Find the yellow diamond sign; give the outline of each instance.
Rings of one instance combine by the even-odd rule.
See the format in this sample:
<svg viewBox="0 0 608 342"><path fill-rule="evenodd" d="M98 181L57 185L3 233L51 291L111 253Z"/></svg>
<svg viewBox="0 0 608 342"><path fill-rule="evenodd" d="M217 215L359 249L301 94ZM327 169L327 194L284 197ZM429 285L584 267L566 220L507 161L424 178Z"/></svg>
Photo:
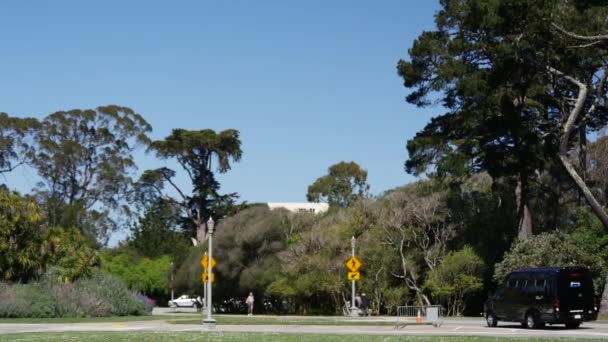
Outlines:
<svg viewBox="0 0 608 342"><path fill-rule="evenodd" d="M348 280L360 280L360 272L348 272Z"/></svg>
<svg viewBox="0 0 608 342"><path fill-rule="evenodd" d="M346 263L346 267L352 271L350 272L357 272L361 266L362 265L358 258L357 258L354 256L353 255Z"/></svg>
<svg viewBox="0 0 608 342"><path fill-rule="evenodd" d="M208 272L207 274L206 272L202 274L202 281L203 283L207 283L208 281ZM215 281L215 274L213 273L211 273L211 282L214 283Z"/></svg>
<svg viewBox="0 0 608 342"><path fill-rule="evenodd" d="M205 257L201 259L201 263L202 267L206 270L208 269L208 266L209 258L207 254ZM213 258L212 257L211 264L211 265L213 269L216 265L216 260Z"/></svg>

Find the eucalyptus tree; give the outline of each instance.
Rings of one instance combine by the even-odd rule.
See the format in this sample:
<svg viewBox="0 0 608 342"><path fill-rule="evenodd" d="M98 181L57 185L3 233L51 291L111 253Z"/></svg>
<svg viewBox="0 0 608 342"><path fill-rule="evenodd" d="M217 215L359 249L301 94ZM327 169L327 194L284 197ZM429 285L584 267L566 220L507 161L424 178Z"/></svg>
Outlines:
<svg viewBox="0 0 608 342"><path fill-rule="evenodd" d="M0 173L9 172L26 161L24 157L28 151L32 149L32 145L31 138L34 132L39 128L40 124L35 118L23 118L11 117L6 113L0 112Z"/></svg>
<svg viewBox="0 0 608 342"><path fill-rule="evenodd" d="M369 189L367 182L367 171L363 169L356 163L352 162L340 162L329 167L328 174L319 178L312 184L308 187L307 200L313 202L318 202L325 201L331 206L345 207L351 205L356 201L366 195Z"/></svg>
<svg viewBox="0 0 608 342"><path fill-rule="evenodd" d="M518 232L521 239L529 238L534 232L530 200L543 192L535 193L535 184L540 183L540 174L556 171L555 165L562 165L576 185L584 191L584 183L577 179L567 158L580 136L572 133L582 128L585 134L606 124L606 109L601 98L605 87L602 74L605 53L603 44L590 45L584 52L575 48L553 24L565 22L586 32L605 25L606 8L593 6L590 1L508 0L443 0L436 18L437 30L422 33L409 51L410 60L398 62L398 72L404 81L404 85L412 90L406 100L421 107L440 102L447 112L436 117L407 144L409 158L405 165L407 171L416 174L431 170L438 176L459 176L486 171L494 178L502 178L511 183L517 200ZM598 216L605 215L584 192ZM579 116L570 113L576 109L590 114ZM583 91L582 84L598 91ZM544 192L557 191L549 186Z"/></svg>
<svg viewBox="0 0 608 342"><path fill-rule="evenodd" d="M171 159L175 158L190 180L193 189L190 193L183 189L174 181L175 171L166 167L145 171L139 181L139 187L144 195L162 198L179 210L186 219L192 236L196 234L197 242L202 243L206 238L206 222L209 217L221 218L224 212L237 197L235 193L219 195L220 184L217 180L213 169L215 164L215 172L224 173L230 170L232 162L238 162L242 156L241 143L238 130L228 129L218 133L211 129L195 130L174 129L171 134L163 140L154 141L149 148L159 157L163 159ZM173 197L164 190L167 184L177 195Z"/></svg>
<svg viewBox="0 0 608 342"><path fill-rule="evenodd" d="M126 107L111 105L98 107L95 109L59 111L49 115L41 121L41 127L35 134L36 149L28 154L31 163L37 170L42 180L38 186L38 194L45 206L50 226L79 227L88 234L102 240L108 239L108 232L117 227L111 216L111 212L118 209L125 209L124 202L131 190L132 182L131 174L136 168L132 153L137 147L150 143L147 134L151 131L151 127L141 115Z"/></svg>

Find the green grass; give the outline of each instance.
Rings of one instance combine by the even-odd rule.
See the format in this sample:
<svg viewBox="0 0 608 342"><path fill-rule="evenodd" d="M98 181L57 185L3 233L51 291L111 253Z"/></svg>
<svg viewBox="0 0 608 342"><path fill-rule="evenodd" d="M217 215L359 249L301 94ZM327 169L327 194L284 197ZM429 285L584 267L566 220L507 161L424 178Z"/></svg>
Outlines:
<svg viewBox="0 0 608 342"><path fill-rule="evenodd" d="M402 341L425 342L437 341L444 342L488 342L492 341L507 342L519 342L530 341L534 342L565 341L576 341L576 339L532 338L461 337L424 336L426 337L411 336L365 335L332 335L298 334L247 333L212 333L190 332L67 332L63 333L28 333L0 335L0 341L84 341L89 342L122 341L143 341L147 342L164 341L197 341L268 342L273 341L286 342L304 342L323 341L336 342L340 341L357 342L383 342ZM585 339L585 341L602 341L598 340Z"/></svg>
<svg viewBox="0 0 608 342"><path fill-rule="evenodd" d="M161 315L155 316L149 315L151 316L122 316L100 317L76 317L54 318L0 318L0 324L3 323L73 323L116 322L142 321L157 320L171 320L179 318L180 316L170 315ZM183 315L181 317L190 318L196 316L200 316L200 314L194 315Z"/></svg>

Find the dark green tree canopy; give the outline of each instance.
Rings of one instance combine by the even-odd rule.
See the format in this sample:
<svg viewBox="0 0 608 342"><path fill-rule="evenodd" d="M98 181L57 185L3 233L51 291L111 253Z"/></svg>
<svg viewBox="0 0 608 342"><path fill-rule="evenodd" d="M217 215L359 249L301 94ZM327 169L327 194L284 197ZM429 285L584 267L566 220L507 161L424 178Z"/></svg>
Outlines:
<svg viewBox="0 0 608 342"><path fill-rule="evenodd" d="M510 0L443 0L436 16L436 30L422 33L409 51L410 61L399 60L398 72L411 92L407 96L407 101L418 106L427 106L434 102L441 104L448 112L436 117L407 144L409 158L405 164L405 170L418 175L431 169L436 176L461 178L471 173L486 171L494 178L504 177L517 187L518 211L523 221L529 199L535 196L532 184L539 182L539 176L546 172L551 172L552 177L560 177L568 168L556 168L579 138L570 131L580 130L593 131L605 125L607 109L603 101L594 101L606 92L601 76L607 44L597 44L583 49L574 47L577 43L554 27L556 23L584 33L605 31L606 6L596 7L597 3L588 1ZM571 125L567 123L579 92L577 85L568 79L568 74L595 88L599 92L589 92L583 107L593 112L586 116L582 115ZM550 187L547 192L560 191Z"/></svg>
<svg viewBox="0 0 608 342"><path fill-rule="evenodd" d="M215 162L215 170L220 173L224 173L231 169L231 163L240 161L242 155L241 144L238 130L228 129L218 133L210 129L200 130L194 130L174 129L164 140L154 141L149 148L161 158L166 159L175 158L182 167L190 179L192 186L192 195L186 192L178 187L172 179L176 172L167 168L161 168L153 170L146 170L140 179L139 186L141 193L149 197L159 196L178 208L188 220L187 227L198 232L200 241L204 240L205 234L205 221L210 217L220 218L230 211L230 206L238 196L235 194L219 195L220 183L216 180L213 168ZM164 186L168 183L178 194L178 198L169 197L164 191Z"/></svg>
<svg viewBox="0 0 608 342"><path fill-rule="evenodd" d="M35 137L37 148L29 156L31 163L37 170L43 181L39 186L39 193L47 205L49 217L53 225L75 226L82 227L85 221L89 224L96 222L103 226L90 233L103 238L109 221L108 210L117 209L129 193L132 183L130 173L135 170L132 153L137 146L150 143L147 134L151 131L151 127L143 117L129 108L111 105L99 107L95 109L62 111L51 114L42 121L41 126ZM105 205L104 210L96 211L96 205Z"/></svg>
<svg viewBox="0 0 608 342"><path fill-rule="evenodd" d="M409 51L410 61L399 60L398 73L404 80L404 85L412 90L407 97L407 101L418 106L428 106L434 98L448 109L447 113L434 119L408 143L409 159L406 164L407 171L418 174L434 164L440 173L465 168L469 171L488 170L492 176L511 174L514 168L533 170L542 169L546 162L546 154L557 154L557 135L563 114L550 86L553 81L548 70L550 66L575 74L589 81L602 65L603 49L597 48L588 50L572 49L572 40L566 40L551 24L559 19L586 32L604 28L598 25L605 17L606 10L588 6L581 8L573 5L584 5L585 1L481 0L444 0L436 17L437 31L422 33ZM564 92L571 92L573 86L561 81Z"/></svg>
<svg viewBox="0 0 608 342"><path fill-rule="evenodd" d="M367 171L362 169L356 162L350 162L340 162L329 167L328 174L319 178L312 184L308 188L307 197L308 201L315 202L325 201L332 206L346 207L352 204L359 199L365 196L370 186L366 183L367 177Z"/></svg>

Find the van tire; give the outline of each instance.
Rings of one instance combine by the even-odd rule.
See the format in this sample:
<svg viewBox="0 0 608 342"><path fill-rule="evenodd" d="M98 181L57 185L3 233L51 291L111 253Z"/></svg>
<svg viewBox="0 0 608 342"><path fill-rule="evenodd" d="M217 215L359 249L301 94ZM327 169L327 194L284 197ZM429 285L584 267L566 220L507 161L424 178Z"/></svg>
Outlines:
<svg viewBox="0 0 608 342"><path fill-rule="evenodd" d="M488 327L496 327L497 325L497 318L493 312L488 312L486 316L486 322Z"/></svg>
<svg viewBox="0 0 608 342"><path fill-rule="evenodd" d="M571 329L575 329L579 328L581 323L579 322L569 322L565 324L566 328Z"/></svg>
<svg viewBox="0 0 608 342"><path fill-rule="evenodd" d="M524 323L525 327L526 328L530 329L534 329L539 328L540 325L538 321L538 315L533 311L529 311L526 315Z"/></svg>

